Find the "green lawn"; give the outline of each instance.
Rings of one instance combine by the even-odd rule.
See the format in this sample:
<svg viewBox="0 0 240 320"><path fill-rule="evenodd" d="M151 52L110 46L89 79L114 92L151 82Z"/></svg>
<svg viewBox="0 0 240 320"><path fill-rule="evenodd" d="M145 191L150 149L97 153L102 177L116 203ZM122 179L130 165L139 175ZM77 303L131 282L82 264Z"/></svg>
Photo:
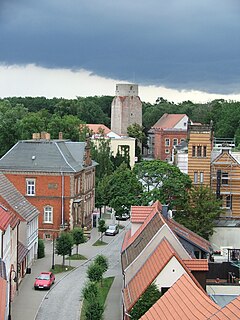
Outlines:
<svg viewBox="0 0 240 320"><path fill-rule="evenodd" d="M107 243L101 240L97 240L93 245L94 246L100 246L107 245Z"/></svg>
<svg viewBox="0 0 240 320"><path fill-rule="evenodd" d="M66 260L86 260L88 259L84 256L80 254L74 254L72 255L70 256L72 257L67 257Z"/></svg>
<svg viewBox="0 0 240 320"><path fill-rule="evenodd" d="M63 272L67 272L68 271L74 269L74 267L68 265L64 265L63 267L63 265L55 264L54 269L51 269L49 270L55 274Z"/></svg>
<svg viewBox="0 0 240 320"><path fill-rule="evenodd" d="M114 280L114 277L108 277L103 279L102 287L100 283L98 284L100 293L100 302L104 305L109 291ZM84 315L84 299L83 302L81 312L80 320L87 320Z"/></svg>

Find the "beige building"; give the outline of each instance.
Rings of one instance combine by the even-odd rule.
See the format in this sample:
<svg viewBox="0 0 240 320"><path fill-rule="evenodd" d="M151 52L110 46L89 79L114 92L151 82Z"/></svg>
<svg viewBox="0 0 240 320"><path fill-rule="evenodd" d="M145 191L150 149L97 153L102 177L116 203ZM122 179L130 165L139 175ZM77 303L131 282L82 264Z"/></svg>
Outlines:
<svg viewBox="0 0 240 320"><path fill-rule="evenodd" d="M105 138L110 140L110 146L112 153L113 156L116 156L117 153L124 153L124 151L127 147L129 153L130 163L130 167L133 168L135 163L135 141L136 139L131 137L125 136L121 136L115 133L109 129L109 128L102 124L86 124L86 125L89 129L91 133L91 138L94 142L97 145L101 137L105 137Z"/></svg>

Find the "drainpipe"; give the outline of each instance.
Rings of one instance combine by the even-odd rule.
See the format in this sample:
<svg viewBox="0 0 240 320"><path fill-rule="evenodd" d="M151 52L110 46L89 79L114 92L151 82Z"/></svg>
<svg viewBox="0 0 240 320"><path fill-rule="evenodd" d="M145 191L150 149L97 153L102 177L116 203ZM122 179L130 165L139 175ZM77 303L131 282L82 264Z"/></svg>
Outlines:
<svg viewBox="0 0 240 320"><path fill-rule="evenodd" d="M65 224L64 217L64 176L62 171L61 170L62 184L61 199L61 221L63 228L64 226L64 222Z"/></svg>

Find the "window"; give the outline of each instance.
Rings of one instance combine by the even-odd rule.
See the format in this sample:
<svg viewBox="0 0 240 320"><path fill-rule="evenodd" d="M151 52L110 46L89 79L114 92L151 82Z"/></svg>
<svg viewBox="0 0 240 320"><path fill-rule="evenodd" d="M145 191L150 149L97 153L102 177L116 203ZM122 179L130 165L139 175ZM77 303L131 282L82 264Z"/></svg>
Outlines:
<svg viewBox="0 0 240 320"><path fill-rule="evenodd" d="M202 147L201 146L197 146L197 157L201 157L202 155Z"/></svg>
<svg viewBox="0 0 240 320"><path fill-rule="evenodd" d="M170 146L170 140L171 139L167 138L165 140L165 146Z"/></svg>
<svg viewBox="0 0 240 320"><path fill-rule="evenodd" d="M222 185L228 185L228 172L222 172Z"/></svg>
<svg viewBox="0 0 240 320"><path fill-rule="evenodd" d="M181 137L180 142L184 142L186 140L182 138Z"/></svg>
<svg viewBox="0 0 240 320"><path fill-rule="evenodd" d="M51 206L47 206L45 207L44 208L44 223L52 223L53 221L53 208Z"/></svg>
<svg viewBox="0 0 240 320"><path fill-rule="evenodd" d="M232 197L233 196L229 195L227 196L226 197L226 208L231 209L232 209Z"/></svg>
<svg viewBox="0 0 240 320"><path fill-rule="evenodd" d="M205 146L203 146L203 157L206 157L207 151L207 147Z"/></svg>
<svg viewBox="0 0 240 320"><path fill-rule="evenodd" d="M168 154L170 153L169 149L165 149L165 153Z"/></svg>
<svg viewBox="0 0 240 320"><path fill-rule="evenodd" d="M35 179L27 179L26 182L26 194L30 196L34 196L35 194Z"/></svg>
<svg viewBox="0 0 240 320"><path fill-rule="evenodd" d="M202 172L200 172L200 183L203 183L204 181L204 173Z"/></svg>
<svg viewBox="0 0 240 320"><path fill-rule="evenodd" d="M198 172L194 172L194 183L198 183Z"/></svg>
<svg viewBox="0 0 240 320"><path fill-rule="evenodd" d="M175 138L173 140L173 144L175 147L178 143L178 140L179 139Z"/></svg>
<svg viewBox="0 0 240 320"><path fill-rule="evenodd" d="M194 146L192 146L192 156L195 157L196 155L196 147Z"/></svg>

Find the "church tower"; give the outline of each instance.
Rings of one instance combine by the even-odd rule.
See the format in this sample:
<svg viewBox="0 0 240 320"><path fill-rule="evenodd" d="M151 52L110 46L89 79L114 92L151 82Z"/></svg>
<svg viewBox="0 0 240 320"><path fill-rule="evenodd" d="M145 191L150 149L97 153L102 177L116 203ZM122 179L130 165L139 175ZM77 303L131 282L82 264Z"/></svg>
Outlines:
<svg viewBox="0 0 240 320"><path fill-rule="evenodd" d="M111 109L111 130L116 133L120 135L127 135L127 128L132 124L136 123L142 126L142 103L138 95L138 85L134 84L117 84L116 87L115 96L112 102Z"/></svg>

